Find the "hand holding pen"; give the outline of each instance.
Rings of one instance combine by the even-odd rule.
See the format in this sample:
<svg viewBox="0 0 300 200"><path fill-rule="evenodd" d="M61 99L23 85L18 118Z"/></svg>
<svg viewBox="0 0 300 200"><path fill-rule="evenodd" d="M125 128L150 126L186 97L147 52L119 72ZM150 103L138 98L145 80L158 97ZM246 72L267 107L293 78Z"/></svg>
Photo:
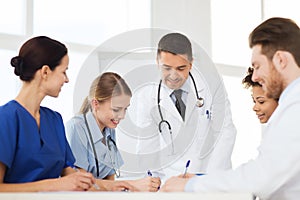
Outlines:
<svg viewBox="0 0 300 200"><path fill-rule="evenodd" d="M190 160L188 160L186 164L185 170L182 176L182 178L191 178L195 176L202 176L206 174L204 173L199 173L191 174L187 173L188 168L190 164Z"/></svg>
<svg viewBox="0 0 300 200"><path fill-rule="evenodd" d="M153 191L157 191L161 188L160 187L161 182L160 177L155 177L157 178L152 178L151 180L152 184L156 185L154 186L155 190ZM153 175L151 171L149 170L148 169L147 174L149 177L153 177Z"/></svg>
<svg viewBox="0 0 300 200"><path fill-rule="evenodd" d="M68 166L75 170L76 172L80 172L80 170L73 164L68 161L66 163L67 167ZM92 184L93 186L96 190L100 190L100 187L95 183Z"/></svg>

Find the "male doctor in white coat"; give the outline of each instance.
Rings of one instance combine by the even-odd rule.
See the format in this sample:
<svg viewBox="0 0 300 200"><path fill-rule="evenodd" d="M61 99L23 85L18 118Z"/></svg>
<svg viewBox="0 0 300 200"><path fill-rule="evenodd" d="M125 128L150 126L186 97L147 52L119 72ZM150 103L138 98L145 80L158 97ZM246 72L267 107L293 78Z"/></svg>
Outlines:
<svg viewBox="0 0 300 200"><path fill-rule="evenodd" d="M139 139L137 151L140 158L139 165L141 171L149 170L161 172L160 176L163 180L172 176L181 174L185 168L188 160L189 162L189 172L200 173L207 173L210 171L231 169L231 157L236 135L236 130L232 121L229 101L221 78L217 72L210 69L206 69L207 73L203 74L200 70L192 69L193 61L192 47L191 43L187 37L179 33L169 33L161 38L158 45L157 58L158 68L161 74L161 80L156 83L150 83L138 90L133 95L129 114L139 129ZM180 90L179 98L174 94ZM201 66L203 68L212 66ZM205 77L210 79L210 83Z"/></svg>
<svg viewBox="0 0 300 200"><path fill-rule="evenodd" d="M279 98L279 105L270 118L267 126L264 130L258 157L239 167L235 170L230 170L224 173L213 173L199 177L194 177L190 174L186 176L191 178L174 177L168 180L161 191L192 191L203 192L212 191L235 192L250 192L262 199L283 200L295 200L300 198L300 131L299 124L300 102L300 30L296 23L289 19L281 18L270 18L254 29L250 35L249 40L250 47L252 48L252 64L254 71L252 80L260 83L270 98Z"/></svg>

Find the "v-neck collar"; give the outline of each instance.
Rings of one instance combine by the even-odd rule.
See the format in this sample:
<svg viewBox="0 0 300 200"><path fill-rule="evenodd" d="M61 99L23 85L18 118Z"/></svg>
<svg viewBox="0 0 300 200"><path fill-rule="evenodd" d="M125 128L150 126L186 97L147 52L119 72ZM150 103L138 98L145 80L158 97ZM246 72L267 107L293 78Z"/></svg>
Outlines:
<svg viewBox="0 0 300 200"><path fill-rule="evenodd" d="M42 124L42 118L41 109L39 109L40 117L40 126L38 126L38 125L35 118L33 116L26 108L17 101L16 100L12 100L12 102L13 102L26 113L30 116L31 120L33 120L36 127L39 132L40 132L41 122Z"/></svg>

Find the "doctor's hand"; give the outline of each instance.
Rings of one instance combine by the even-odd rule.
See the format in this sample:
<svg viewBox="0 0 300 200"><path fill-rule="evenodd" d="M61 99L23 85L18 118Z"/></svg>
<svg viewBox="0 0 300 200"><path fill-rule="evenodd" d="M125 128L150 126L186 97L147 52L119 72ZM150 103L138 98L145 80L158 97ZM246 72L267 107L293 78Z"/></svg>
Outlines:
<svg viewBox="0 0 300 200"><path fill-rule="evenodd" d="M137 189L127 181L122 181L106 180L99 180L101 181L101 185L105 188L106 191L129 191L133 192L138 190Z"/></svg>
<svg viewBox="0 0 300 200"><path fill-rule="evenodd" d="M176 177L172 177L166 181L164 185L162 187L160 191L163 192L184 192L184 190L186 183L191 179L187 178L183 178L178 176Z"/></svg>
<svg viewBox="0 0 300 200"><path fill-rule="evenodd" d="M129 180L128 182L134 186L137 190L137 191L144 192L157 192L160 187L161 183L161 181L159 177L151 177L149 176L147 177L135 180Z"/></svg>

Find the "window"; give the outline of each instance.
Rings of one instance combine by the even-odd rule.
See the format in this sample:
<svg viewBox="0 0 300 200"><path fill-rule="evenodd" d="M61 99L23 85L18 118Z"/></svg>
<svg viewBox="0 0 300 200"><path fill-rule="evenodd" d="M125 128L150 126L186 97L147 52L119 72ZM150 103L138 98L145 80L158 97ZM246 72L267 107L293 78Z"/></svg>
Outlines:
<svg viewBox="0 0 300 200"><path fill-rule="evenodd" d="M248 66L250 62L250 52L248 42L248 37L253 28L259 24L261 20L261 12L260 0L248 0L244 1L234 0L211 0L212 33L212 53L213 59L215 63L219 63L232 65L239 66Z"/></svg>
<svg viewBox="0 0 300 200"><path fill-rule="evenodd" d="M59 0L51 0L37 1L34 1L34 35L46 35L70 44L69 48L70 60L69 70L67 72L69 76L70 82L64 86L58 99L46 98L43 102L44 105L51 105L51 108L58 110L62 115L65 121L71 118L79 108L73 110L73 93L77 75L85 59L91 51L103 42L113 36L132 29L150 27L150 0L115 0L111 1L97 0L76 1L70 0L61 1ZM87 44L88 51L83 51Z"/></svg>
<svg viewBox="0 0 300 200"><path fill-rule="evenodd" d="M1 1L0 4L0 32L2 33L18 35L24 35L25 33L25 22L24 17L26 13L25 12L25 4L24 0L11 0L7 1Z"/></svg>
<svg viewBox="0 0 300 200"><path fill-rule="evenodd" d="M0 105L2 105L15 97L20 86L20 83L17 76L14 76L14 68L10 66L10 61L12 57L16 56L16 51L13 51L0 49L0 75L1 79L0 90L1 92Z"/></svg>
<svg viewBox="0 0 300 200"><path fill-rule="evenodd" d="M115 35L131 29L149 27L150 25L150 1L146 0L142 1L134 0L115 0L111 1L101 0L90 0L80 1L66 0L62 1L58 0L46 0L40 1L36 0L34 6L34 35L50 35L63 41L97 46L107 39L108 39Z"/></svg>
<svg viewBox="0 0 300 200"><path fill-rule="evenodd" d="M264 0L264 5L263 3L264 9L264 18L266 19L272 17L284 17L293 19L299 25L300 25L299 6L299 1L295 0L288 0L284 1L284 6L281 0Z"/></svg>
<svg viewBox="0 0 300 200"><path fill-rule="evenodd" d="M69 70L67 72L70 82L64 85L58 98L46 97L42 104L60 112L66 122L73 114L73 92L77 76L80 70L82 64L91 51L107 39L126 31L138 28L146 28L150 27L150 13L151 11L150 0L114 0L110 1L100 0L92 0L80 1L66 0L62 1L56 0L11 0L0 3L0 39L1 43L0 50L0 73L2 84L0 84L0 92L7 95L1 98L0 103L3 104L17 95L21 84L18 77L14 76L13 69L10 65L10 59L16 55L21 45L28 39L34 36L41 35L45 35L58 40L66 44L69 50L70 62Z"/></svg>

